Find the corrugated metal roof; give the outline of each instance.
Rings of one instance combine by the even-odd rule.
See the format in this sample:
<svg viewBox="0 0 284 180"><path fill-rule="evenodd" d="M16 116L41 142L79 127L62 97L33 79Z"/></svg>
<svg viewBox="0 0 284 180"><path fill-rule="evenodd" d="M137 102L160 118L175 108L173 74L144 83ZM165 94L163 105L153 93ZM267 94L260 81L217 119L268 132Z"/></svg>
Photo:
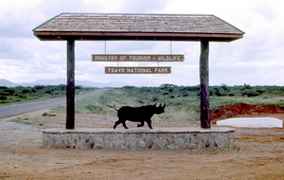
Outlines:
<svg viewBox="0 0 284 180"><path fill-rule="evenodd" d="M213 15L201 15L179 14L111 14L89 13L62 13L46 22L34 29L34 34L42 40L61 40L71 38L87 40L92 39L142 39L149 39L166 40L179 38L176 40L198 40L202 38L208 38L211 40L229 41L241 38L244 33L236 27Z"/></svg>

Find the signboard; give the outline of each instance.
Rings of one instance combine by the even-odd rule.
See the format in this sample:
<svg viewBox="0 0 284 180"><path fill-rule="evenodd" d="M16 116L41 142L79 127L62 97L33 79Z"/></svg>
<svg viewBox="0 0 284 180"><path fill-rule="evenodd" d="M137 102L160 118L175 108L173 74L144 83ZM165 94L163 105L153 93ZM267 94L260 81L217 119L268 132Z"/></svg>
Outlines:
<svg viewBox="0 0 284 180"><path fill-rule="evenodd" d="M167 55L159 55L151 54L147 55L137 54L99 54L95 54L93 55L92 56L92 61L100 62L107 61L131 61L150 62L180 62L184 61L184 55L179 54Z"/></svg>
<svg viewBox="0 0 284 180"><path fill-rule="evenodd" d="M171 72L171 67L167 66L157 67L148 67L150 66L144 67L139 66L131 67L126 67L112 66L109 66L105 67L105 73L108 74L170 74Z"/></svg>

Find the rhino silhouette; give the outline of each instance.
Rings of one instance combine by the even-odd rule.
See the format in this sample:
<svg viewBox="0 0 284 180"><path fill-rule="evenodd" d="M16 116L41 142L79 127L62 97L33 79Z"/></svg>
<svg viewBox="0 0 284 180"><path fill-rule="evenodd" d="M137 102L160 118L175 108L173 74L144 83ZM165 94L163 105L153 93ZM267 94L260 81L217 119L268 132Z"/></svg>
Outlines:
<svg viewBox="0 0 284 180"><path fill-rule="evenodd" d="M157 104L153 104L155 105L147 105L138 107L124 106L123 106L118 109L117 109L113 106L109 106L117 111L118 120L114 123L113 129L114 129L120 124L122 124L125 129L129 129L128 128L126 125L126 121L139 122L141 123L136 126L139 127L143 127L145 122L146 122L149 128L152 129L152 121L151 119L154 114L159 114L164 113L164 110L166 106L165 104L157 106Z"/></svg>

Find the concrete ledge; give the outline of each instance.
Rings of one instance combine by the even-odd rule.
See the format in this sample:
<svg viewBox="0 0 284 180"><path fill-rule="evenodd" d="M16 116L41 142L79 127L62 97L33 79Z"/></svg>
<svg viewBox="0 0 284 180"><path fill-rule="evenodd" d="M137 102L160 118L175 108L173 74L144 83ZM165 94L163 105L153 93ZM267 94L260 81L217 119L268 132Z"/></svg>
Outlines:
<svg viewBox="0 0 284 180"><path fill-rule="evenodd" d="M73 130L59 129L49 129L43 130L43 143L44 147L68 148L85 149L96 149L119 150L133 150L160 149L165 150L170 149L174 150L181 149L192 149L215 148L223 148L231 145L233 138L232 138L234 130L230 128L217 127L209 129L193 128L157 128L152 130L137 128L127 130L121 129L114 130L105 128L89 129L77 129Z"/></svg>

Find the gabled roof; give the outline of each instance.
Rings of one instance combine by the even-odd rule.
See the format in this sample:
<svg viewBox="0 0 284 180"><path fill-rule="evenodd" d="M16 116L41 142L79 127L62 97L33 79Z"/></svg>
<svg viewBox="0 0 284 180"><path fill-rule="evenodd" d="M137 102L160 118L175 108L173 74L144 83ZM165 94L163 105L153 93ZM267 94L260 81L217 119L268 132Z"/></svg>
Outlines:
<svg viewBox="0 0 284 180"><path fill-rule="evenodd" d="M93 13L62 13L39 26L33 30L35 36L42 40L64 40L68 39L85 40L195 40L206 39L214 41L230 41L242 38L244 32L214 15L202 15L180 14L115 14Z"/></svg>

